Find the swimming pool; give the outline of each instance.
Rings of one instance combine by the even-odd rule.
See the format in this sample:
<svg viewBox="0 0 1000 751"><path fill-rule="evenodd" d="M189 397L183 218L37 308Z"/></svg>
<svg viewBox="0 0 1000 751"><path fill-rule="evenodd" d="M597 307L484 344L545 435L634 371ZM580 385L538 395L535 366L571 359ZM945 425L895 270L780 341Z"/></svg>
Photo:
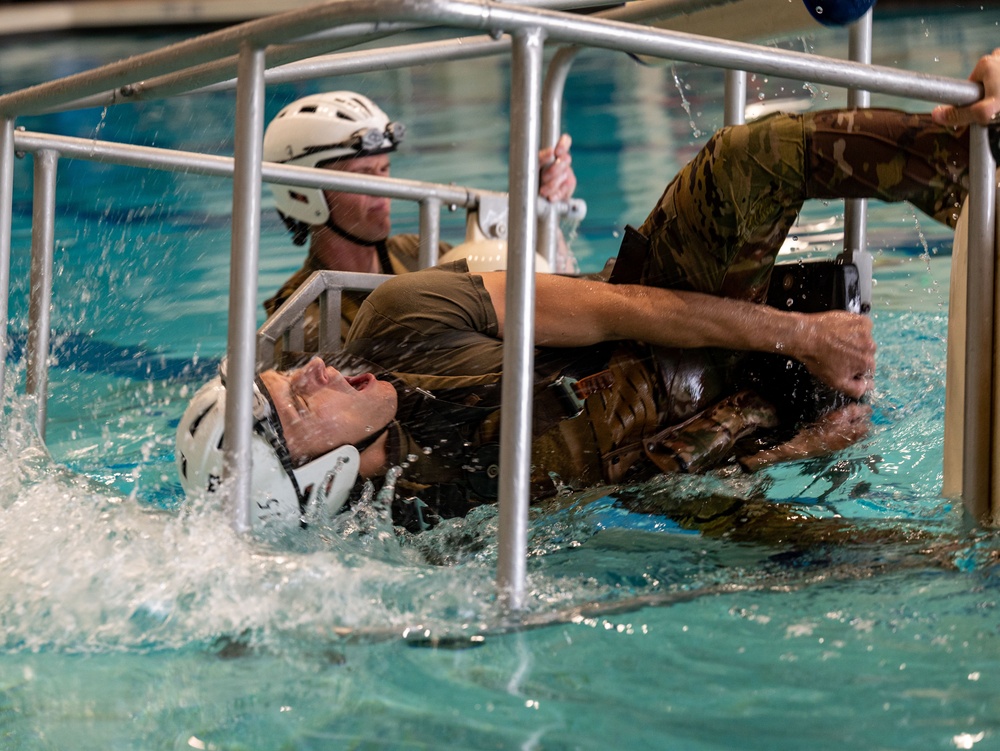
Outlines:
<svg viewBox="0 0 1000 751"><path fill-rule="evenodd" d="M736 496L790 504L795 512L885 534L916 527L934 533L934 539L784 547L688 535L662 516L629 513L604 489L568 497L531 518L527 629L510 629L494 604L495 518L489 509L406 542L364 518L341 540L304 536L295 550L276 551L235 538L218 510L182 507L172 465L172 429L192 389L207 377L225 346L229 243L229 183L207 178L68 163L60 165L54 324L56 365L51 371L47 456L30 433L32 408L13 382L6 400L0 481L0 614L4 651L0 666L0 737L9 749L652 748L997 748L1000 729L995 707L1000 681L997 544L993 537L963 538L959 509L939 497L949 236L906 207L873 207L879 376L872 435L831 461L800 463L748 480L721 476L665 481L629 491L651 502ZM595 269L617 248L620 227L642 219L666 180L721 121L718 74L685 66L646 68L596 51L580 56L567 87L566 117L588 215L574 243L584 268ZM506 114L493 103L507 76L501 63L465 63L325 83L366 90L409 127L409 140L394 161L394 175L503 188ZM222 94L56 116L58 132L194 150L231 150L230 95ZM960 77L994 43L1000 10L877 19L875 61ZM161 39L65 39L9 43L0 53L3 91L155 46ZM11 314L16 342L25 327L30 159L17 164ZM260 290L266 297L300 262L271 214L265 217ZM786 82L750 78L763 99L805 97L838 105L844 95ZM816 204L804 216L801 256L830 251L818 230L840 207ZM820 28L789 45L832 55L847 45ZM271 91L268 112L325 82ZM415 226L415 212L398 206L396 229ZM444 230L459 233L457 214Z"/></svg>

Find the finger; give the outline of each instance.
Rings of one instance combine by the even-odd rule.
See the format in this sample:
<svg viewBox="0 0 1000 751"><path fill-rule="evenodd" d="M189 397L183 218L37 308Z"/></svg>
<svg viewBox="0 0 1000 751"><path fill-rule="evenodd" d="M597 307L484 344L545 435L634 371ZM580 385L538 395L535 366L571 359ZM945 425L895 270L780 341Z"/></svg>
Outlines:
<svg viewBox="0 0 1000 751"><path fill-rule="evenodd" d="M973 105L965 107L956 107L949 105L942 105L933 109L931 113L932 120L938 124L953 127L970 124L988 125L1000 122L1000 101L995 97L987 97Z"/></svg>
<svg viewBox="0 0 1000 751"><path fill-rule="evenodd" d="M569 134L562 134L558 140L555 149L556 157L568 158L569 156L572 143L572 140Z"/></svg>

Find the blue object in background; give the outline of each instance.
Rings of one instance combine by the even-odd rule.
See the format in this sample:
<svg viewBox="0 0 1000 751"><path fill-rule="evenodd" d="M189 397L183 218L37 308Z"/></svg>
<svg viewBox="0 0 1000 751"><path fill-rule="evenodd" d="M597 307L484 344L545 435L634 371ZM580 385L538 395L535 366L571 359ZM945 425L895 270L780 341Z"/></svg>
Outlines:
<svg viewBox="0 0 1000 751"><path fill-rule="evenodd" d="M874 6L876 0L803 0L807 9L814 19L825 25L832 26L846 25L855 22Z"/></svg>

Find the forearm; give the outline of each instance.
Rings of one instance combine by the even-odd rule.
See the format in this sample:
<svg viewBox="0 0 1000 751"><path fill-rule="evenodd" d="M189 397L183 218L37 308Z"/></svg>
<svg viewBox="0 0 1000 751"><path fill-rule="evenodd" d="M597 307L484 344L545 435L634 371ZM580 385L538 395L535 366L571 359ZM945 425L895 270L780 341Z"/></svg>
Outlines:
<svg viewBox="0 0 1000 751"><path fill-rule="evenodd" d="M539 276L537 280L536 343L551 346L579 346L614 340L637 340L658 346L687 348L720 347L737 350L772 352L805 353L806 317L743 301L691 292L676 291L638 285L614 285L588 280L570 280Z"/></svg>
<svg viewBox="0 0 1000 751"><path fill-rule="evenodd" d="M784 311L765 305L689 292L673 291L646 287L610 286L611 293L620 296L619 304L609 306L603 318L606 329L601 335L608 339L635 339L656 345L692 348L711 347L784 354L803 363L811 373L824 383L855 398L863 396L873 383L875 364L875 349L870 318L840 310L809 314Z"/></svg>
<svg viewBox="0 0 1000 751"><path fill-rule="evenodd" d="M659 346L687 348L718 347L737 350L782 353L803 362L810 371L825 384L858 398L869 388L874 370L874 346L869 318L840 311L812 314L785 312L763 305L702 294L635 285L612 285L600 282L540 274L536 278L535 342L540 345L560 347L584 346L604 341L636 340ZM497 312L501 337L504 329L505 274L497 273L482 275Z"/></svg>

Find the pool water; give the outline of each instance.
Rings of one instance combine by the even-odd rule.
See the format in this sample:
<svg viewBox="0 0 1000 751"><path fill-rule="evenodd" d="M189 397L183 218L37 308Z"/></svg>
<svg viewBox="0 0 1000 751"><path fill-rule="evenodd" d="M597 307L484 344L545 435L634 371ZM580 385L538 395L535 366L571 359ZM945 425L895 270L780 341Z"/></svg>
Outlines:
<svg viewBox="0 0 1000 751"><path fill-rule="evenodd" d="M505 618L495 602L496 516L489 507L416 538L400 539L380 521L359 513L334 535L314 529L282 548L236 538L220 510L185 505L173 469L173 429L192 391L211 374L226 345L230 184L223 180L66 161L59 169L53 357L45 448L32 431L34 407L23 395L22 346L27 315L31 159L16 164L11 359L0 448L0 747L7 749L798 749L803 748L1000 749L1000 640L998 543L991 533L967 533L959 504L940 497L950 234L906 206L872 205L870 241L876 257L875 322L880 356L871 435L835 457L786 465L751 478L714 475L576 492L532 512L526 613L517 622ZM685 65L645 67L606 52L586 52L570 74L565 113L587 216L572 241L584 270L594 270L616 251L622 225L640 222L672 173L722 121L721 74ZM296 96L322 88L360 88L409 126L409 138L393 162L394 175L502 189L505 179L506 113L493 92L506 90L507 66L487 60L279 87L268 94L268 115ZM218 153L231 153L231 93L19 121L29 129ZM875 62L961 77L995 44L1000 9L876 16ZM163 37L10 40L0 51L0 90L6 91L158 46ZM777 508L801 530L792 542L745 541L692 534L654 510L681 503L704 511L728 507L732 498L745 499L747 513ZM836 251L842 209L833 203L808 206L788 257L820 257ZM301 262L271 211L265 207L259 298L266 298ZM844 92L750 76L753 97L839 105ZM782 45L835 56L847 49L843 33L818 27ZM396 230L415 228L416 211L397 205ZM445 216L445 236L460 237L462 216ZM844 543L821 540L822 525L837 526ZM873 103L920 106L873 97Z"/></svg>

